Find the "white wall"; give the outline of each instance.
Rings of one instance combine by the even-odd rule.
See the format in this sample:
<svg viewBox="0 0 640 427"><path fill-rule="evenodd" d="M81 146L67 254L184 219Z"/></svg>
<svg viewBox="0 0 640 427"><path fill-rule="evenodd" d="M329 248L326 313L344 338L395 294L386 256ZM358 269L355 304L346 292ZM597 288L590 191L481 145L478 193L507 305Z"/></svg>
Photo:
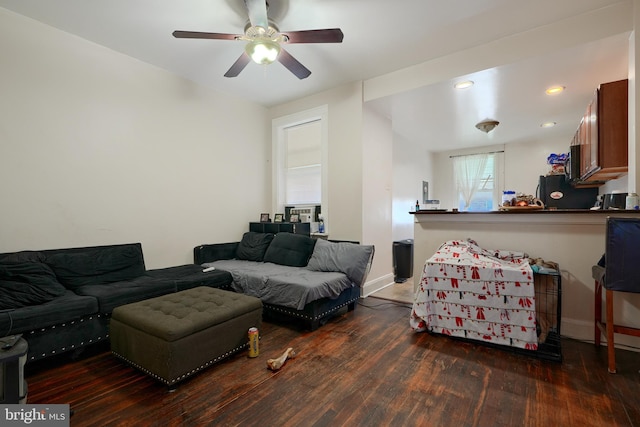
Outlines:
<svg viewBox="0 0 640 427"><path fill-rule="evenodd" d="M637 49L640 49L640 41L638 40L640 36L640 0L633 0L633 25L634 29L631 33L629 39L629 115L628 125L629 135L629 142L628 161L629 165L628 192L640 192L640 173L638 173L638 167L640 163L640 130L638 130L636 125L640 120L640 108L638 104L640 101L640 85L637 84L637 62L640 58L640 54Z"/></svg>
<svg viewBox="0 0 640 427"><path fill-rule="evenodd" d="M547 140L533 141L522 143L510 143L505 145L504 162L505 160L504 187L505 190L509 189L526 194L535 195L537 187L539 183L539 176L547 175L551 167L547 163L547 157L552 153L560 154L563 153L568 153L571 141L563 139L549 139Z"/></svg>
<svg viewBox="0 0 640 427"><path fill-rule="evenodd" d="M433 167L432 154L427 151L418 143L413 143L398 134L394 134L393 149L393 211L392 216L393 220L393 240L413 239L414 227L414 216L408 212L415 210L415 201L422 199L422 181L428 181L430 188L430 195L433 195Z"/></svg>
<svg viewBox="0 0 640 427"><path fill-rule="evenodd" d="M368 107L363 110L363 184L362 203L363 241L375 245L375 254L373 263L366 288L362 293L366 295L393 282L392 243L392 190L393 168L392 164L393 146L393 134L390 120L381 116Z"/></svg>
<svg viewBox="0 0 640 427"><path fill-rule="evenodd" d="M270 205L270 122L266 109L204 88L164 71L74 36L0 9L0 54L1 62L0 95L0 199L2 203L2 225L0 229L0 252L133 242L142 242L148 269L192 262L192 248L198 244L238 240L250 220L258 220L259 212L267 212Z"/></svg>
<svg viewBox="0 0 640 427"><path fill-rule="evenodd" d="M599 187L599 194L604 194L616 192L628 192L633 191L630 185L631 183L629 179L629 175L626 175L618 179L608 181L603 185Z"/></svg>

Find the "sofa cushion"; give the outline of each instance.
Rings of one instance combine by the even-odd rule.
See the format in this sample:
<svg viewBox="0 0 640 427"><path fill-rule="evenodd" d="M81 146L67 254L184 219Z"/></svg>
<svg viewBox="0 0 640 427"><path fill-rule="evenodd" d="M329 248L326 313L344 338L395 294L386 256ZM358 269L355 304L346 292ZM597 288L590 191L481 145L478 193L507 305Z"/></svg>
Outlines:
<svg viewBox="0 0 640 427"><path fill-rule="evenodd" d="M0 263L13 263L36 262L45 262L45 256L42 252L36 251L20 251L20 252L0 254Z"/></svg>
<svg viewBox="0 0 640 427"><path fill-rule="evenodd" d="M204 265L214 266L217 270L225 270L231 272L233 279L232 289L237 292L260 298L264 303L301 310L310 302L323 298L336 298L342 291L354 285L344 273L338 272L324 272L312 271L306 268L281 265L268 262L256 262L240 260L219 260Z"/></svg>
<svg viewBox="0 0 640 427"><path fill-rule="evenodd" d="M338 271L344 273L356 285L363 286L369 262L375 248L371 245L363 245L345 242L331 242L324 240L318 240L316 244L312 255L308 263L307 268L315 271Z"/></svg>
<svg viewBox="0 0 640 427"><path fill-rule="evenodd" d="M126 304L171 293L176 291L176 286L173 280L156 278L145 275L133 279L105 284L93 284L77 287L73 292L83 296L90 296L96 298L98 302L98 312L107 314L111 313L115 307Z"/></svg>
<svg viewBox="0 0 640 427"><path fill-rule="evenodd" d="M274 235L270 233L245 232L236 250L236 258L242 260L262 262L263 261L265 253L274 237Z"/></svg>
<svg viewBox="0 0 640 427"><path fill-rule="evenodd" d="M216 270L204 272L202 266L195 264L189 264L185 265L149 270L148 270L145 275L159 279L171 280L174 282L176 291L180 291L201 286L205 286L215 288L229 288L233 280L230 272L221 270Z"/></svg>
<svg viewBox="0 0 640 427"><path fill-rule="evenodd" d="M145 269L141 244L129 244L112 246L86 248L81 250L55 253L47 256L46 263L50 265L61 283L71 290L87 285L97 285L132 279L144 275Z"/></svg>
<svg viewBox="0 0 640 427"><path fill-rule="evenodd" d="M65 290L63 295L41 304L27 306L5 311L0 311L0 330L7 335L26 332L61 324L79 318L97 313L98 309L98 305L95 298L77 295L69 290Z"/></svg>
<svg viewBox="0 0 640 427"><path fill-rule="evenodd" d="M11 309L44 303L64 294L66 290L58 281L53 271L45 264L37 262L24 262L22 263L0 264L0 309Z"/></svg>
<svg viewBox="0 0 640 427"><path fill-rule="evenodd" d="M282 265L298 267L302 267L306 266L313 251L314 247L316 241L308 236L283 232L275 235L264 256L264 262L269 262Z"/></svg>
<svg viewBox="0 0 640 427"><path fill-rule="evenodd" d="M232 279L231 272L216 270L209 272L202 272L203 267L193 264L149 270L142 276L129 280L97 285L92 284L76 288L75 292L80 295L96 297L100 313L111 313L115 307L171 293L202 286L212 287L216 288L230 286Z"/></svg>

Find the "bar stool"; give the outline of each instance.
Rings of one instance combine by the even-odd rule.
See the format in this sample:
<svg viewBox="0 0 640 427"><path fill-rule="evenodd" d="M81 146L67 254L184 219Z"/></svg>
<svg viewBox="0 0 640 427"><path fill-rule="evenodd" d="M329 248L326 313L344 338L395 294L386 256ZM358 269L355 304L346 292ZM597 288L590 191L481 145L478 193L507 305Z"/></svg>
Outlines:
<svg viewBox="0 0 640 427"><path fill-rule="evenodd" d="M595 281L595 310L594 341L596 346L600 346L601 334L605 334L607 340L608 373L616 373L614 338L614 333L640 337L640 329L618 325L614 324L613 308L614 292L623 292L640 293L640 218L618 218L608 217L606 225L605 260L604 267L598 265L592 267L592 276ZM605 316L605 323L602 322L602 293L603 287L606 291Z"/></svg>

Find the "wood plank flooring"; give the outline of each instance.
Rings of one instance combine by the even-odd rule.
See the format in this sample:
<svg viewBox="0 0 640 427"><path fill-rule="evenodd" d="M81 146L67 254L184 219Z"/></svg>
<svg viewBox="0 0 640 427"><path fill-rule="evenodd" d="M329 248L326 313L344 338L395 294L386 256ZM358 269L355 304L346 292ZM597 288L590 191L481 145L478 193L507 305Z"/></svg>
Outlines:
<svg viewBox="0 0 640 427"><path fill-rule="evenodd" d="M27 365L28 404L69 403L74 413L71 426L463 426L640 426L640 353L617 350L618 374L607 374L605 347L598 349L592 344L563 339L563 363L544 361L476 344L411 331L408 324L410 306L371 297L362 300L354 312L343 312L313 333L288 324L265 322L261 328L260 357L251 360L245 351L213 366L184 382L173 392L154 380L119 361L104 347L91 349L76 360L64 357ZM275 374L266 368L266 360L282 353L289 346L299 354Z"/></svg>

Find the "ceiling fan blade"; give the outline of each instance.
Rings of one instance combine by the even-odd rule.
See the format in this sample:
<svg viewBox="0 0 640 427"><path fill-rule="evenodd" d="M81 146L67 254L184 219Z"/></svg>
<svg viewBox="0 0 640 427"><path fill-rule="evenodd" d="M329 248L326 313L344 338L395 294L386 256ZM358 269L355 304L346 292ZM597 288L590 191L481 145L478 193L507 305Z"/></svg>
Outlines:
<svg viewBox="0 0 640 427"><path fill-rule="evenodd" d="M281 63L290 71L300 79L307 78L312 72L309 70L285 50L281 48L280 54L279 54L277 60Z"/></svg>
<svg viewBox="0 0 640 427"><path fill-rule="evenodd" d="M245 51L234 63L230 68L224 75L226 77L237 77L239 74L246 66L250 61L249 55Z"/></svg>
<svg viewBox="0 0 640 427"><path fill-rule="evenodd" d="M181 31L177 30L172 33L175 38L182 38L205 39L213 39L232 40L236 40L240 35L221 33L200 32L188 31Z"/></svg>
<svg viewBox="0 0 640 427"><path fill-rule="evenodd" d="M287 43L342 43L344 35L340 28L336 28L333 29L305 30L301 31L281 32L288 38Z"/></svg>
<svg viewBox="0 0 640 427"><path fill-rule="evenodd" d="M269 27L267 12L266 0L245 0L245 4L247 8L250 22L252 27L263 27L266 31Z"/></svg>

